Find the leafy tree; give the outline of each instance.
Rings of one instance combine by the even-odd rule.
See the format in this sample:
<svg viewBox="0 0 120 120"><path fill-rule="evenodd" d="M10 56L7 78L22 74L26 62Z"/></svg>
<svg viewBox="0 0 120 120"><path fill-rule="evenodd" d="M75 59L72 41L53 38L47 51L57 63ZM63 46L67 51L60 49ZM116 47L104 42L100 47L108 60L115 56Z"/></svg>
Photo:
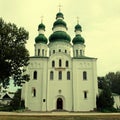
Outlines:
<svg viewBox="0 0 120 120"><path fill-rule="evenodd" d="M98 97L97 98L97 108L103 110L104 109L108 109L108 110L112 108L113 108L114 100L112 96L112 94L109 86L105 80L105 78L102 83L102 89Z"/></svg>
<svg viewBox="0 0 120 120"><path fill-rule="evenodd" d="M115 93L119 94L120 96L120 72L119 71L115 73L113 72L109 72L108 75L107 73L105 77L108 82L109 80L109 84L112 92Z"/></svg>
<svg viewBox="0 0 120 120"><path fill-rule="evenodd" d="M24 66L26 66L28 65L29 57L29 53L27 49L25 48L26 40L28 40L28 32L22 27L19 28L14 24L4 22L4 21L1 17L0 20L0 85L2 82L3 86L3 87L7 87L8 83L9 85L9 80L10 76L12 76L14 80L14 84L20 86L22 82L30 80L29 79L29 75L25 74L22 73L25 72Z"/></svg>
<svg viewBox="0 0 120 120"><path fill-rule="evenodd" d="M12 109L13 110L17 110L21 108L21 104L22 102L22 107L23 109L23 104L24 104L22 100L21 102L21 89L18 89L14 96L12 101L11 101L10 105Z"/></svg>

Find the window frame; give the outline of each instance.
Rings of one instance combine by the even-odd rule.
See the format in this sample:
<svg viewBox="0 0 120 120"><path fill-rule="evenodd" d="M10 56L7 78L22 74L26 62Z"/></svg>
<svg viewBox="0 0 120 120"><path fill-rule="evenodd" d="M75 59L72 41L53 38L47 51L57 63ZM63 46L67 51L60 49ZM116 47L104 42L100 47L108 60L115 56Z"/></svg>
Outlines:
<svg viewBox="0 0 120 120"><path fill-rule="evenodd" d="M66 67L69 67L69 62L70 61L66 60L66 65L65 63Z"/></svg>
<svg viewBox="0 0 120 120"><path fill-rule="evenodd" d="M58 79L61 80L62 80L62 71L58 71Z"/></svg>
<svg viewBox="0 0 120 120"><path fill-rule="evenodd" d="M52 71L50 71L50 80L53 80L54 78L54 72Z"/></svg>
<svg viewBox="0 0 120 120"><path fill-rule="evenodd" d="M53 59L52 63L52 67L55 67L55 61Z"/></svg>
<svg viewBox="0 0 120 120"><path fill-rule="evenodd" d="M70 80L70 71L67 71L67 80Z"/></svg>
<svg viewBox="0 0 120 120"><path fill-rule="evenodd" d="M37 77L37 71L34 71L33 74L33 79L36 80L37 80L38 75Z"/></svg>
<svg viewBox="0 0 120 120"><path fill-rule="evenodd" d="M63 60L59 59L59 67L62 67L62 61Z"/></svg>
<svg viewBox="0 0 120 120"><path fill-rule="evenodd" d="M83 80L87 80L87 72L85 71L83 71Z"/></svg>

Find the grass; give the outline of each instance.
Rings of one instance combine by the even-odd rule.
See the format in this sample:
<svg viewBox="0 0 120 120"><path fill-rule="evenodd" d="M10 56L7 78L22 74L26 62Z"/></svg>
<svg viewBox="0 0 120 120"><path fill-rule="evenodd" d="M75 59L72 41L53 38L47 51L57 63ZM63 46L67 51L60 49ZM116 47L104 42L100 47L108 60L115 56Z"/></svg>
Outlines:
<svg viewBox="0 0 120 120"><path fill-rule="evenodd" d="M0 120L120 120L120 116L113 116L115 115L108 116L104 116L106 115L102 116L13 116L5 115L7 116L3 115L5 116L1 115L0 118Z"/></svg>

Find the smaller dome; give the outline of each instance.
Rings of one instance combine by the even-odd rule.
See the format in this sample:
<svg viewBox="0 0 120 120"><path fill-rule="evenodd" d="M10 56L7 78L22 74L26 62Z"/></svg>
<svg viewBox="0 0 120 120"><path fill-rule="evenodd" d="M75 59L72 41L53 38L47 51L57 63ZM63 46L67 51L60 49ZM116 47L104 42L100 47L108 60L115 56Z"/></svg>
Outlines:
<svg viewBox="0 0 120 120"><path fill-rule="evenodd" d="M84 44L85 42L84 38L80 36L82 35L78 34L73 38L73 41L72 39L73 44Z"/></svg>
<svg viewBox="0 0 120 120"><path fill-rule="evenodd" d="M65 22L61 19L59 19L55 21L53 25L53 27L58 26L56 25L61 25L66 27L67 29L67 26Z"/></svg>
<svg viewBox="0 0 120 120"><path fill-rule="evenodd" d="M50 35L49 40L51 42L59 40L63 41L67 41L70 42L71 40L70 36L65 32L63 31L58 31L54 32L54 33Z"/></svg>
<svg viewBox="0 0 120 120"><path fill-rule="evenodd" d="M47 44L47 39L44 34L39 34L35 39L35 43L43 43Z"/></svg>
<svg viewBox="0 0 120 120"><path fill-rule="evenodd" d="M80 31L82 32L82 28L78 23L75 27L75 31L79 30Z"/></svg>
<svg viewBox="0 0 120 120"><path fill-rule="evenodd" d="M45 25L42 23L38 25L38 31L41 29L45 30Z"/></svg>
<svg viewBox="0 0 120 120"><path fill-rule="evenodd" d="M60 12L56 14L56 19L59 18L59 17L64 19L63 13Z"/></svg>

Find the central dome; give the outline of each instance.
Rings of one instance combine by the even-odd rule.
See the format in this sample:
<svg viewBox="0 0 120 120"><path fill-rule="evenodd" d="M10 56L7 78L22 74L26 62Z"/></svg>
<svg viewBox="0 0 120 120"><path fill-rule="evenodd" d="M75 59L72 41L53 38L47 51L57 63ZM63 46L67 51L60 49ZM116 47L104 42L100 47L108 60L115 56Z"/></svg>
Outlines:
<svg viewBox="0 0 120 120"><path fill-rule="evenodd" d="M61 41L65 41L70 42L71 40L70 36L65 32L63 31L58 31L54 32L54 33L50 35L49 40L50 42L59 41L57 40Z"/></svg>
<svg viewBox="0 0 120 120"><path fill-rule="evenodd" d="M58 20L54 22L53 27L58 26L56 25L61 25L67 27L66 23L61 19L58 19Z"/></svg>

